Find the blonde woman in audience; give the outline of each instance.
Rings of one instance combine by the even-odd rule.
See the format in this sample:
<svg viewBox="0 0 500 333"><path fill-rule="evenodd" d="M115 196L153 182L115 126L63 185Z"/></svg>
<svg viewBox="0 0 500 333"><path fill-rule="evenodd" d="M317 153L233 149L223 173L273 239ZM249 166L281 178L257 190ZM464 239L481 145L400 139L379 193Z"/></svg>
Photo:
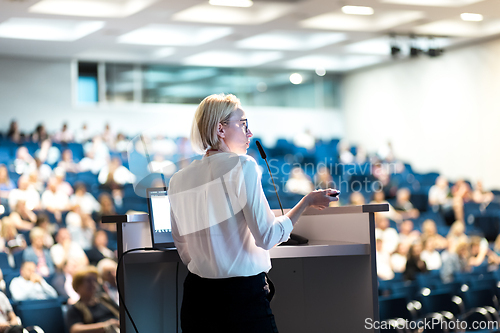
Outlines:
<svg viewBox="0 0 500 333"><path fill-rule="evenodd" d="M21 200L25 201L27 209L32 210L40 208L40 195L37 190L30 186L29 179L28 175L21 175L18 181L18 188L11 190L8 197L8 201L10 209L14 211L17 201Z"/></svg>
<svg viewBox="0 0 500 333"><path fill-rule="evenodd" d="M36 168L36 164L34 159L33 158L29 153L28 149L24 146L20 146L17 150L16 153L16 157L13 163L15 172L18 174L27 174L32 170Z"/></svg>
<svg viewBox="0 0 500 333"><path fill-rule="evenodd" d="M434 221L430 219L428 219L423 222L422 227L422 233L421 237L423 241L424 241L429 238L433 238L435 248L438 250L446 249L448 246L448 240L444 237L438 234L436 225Z"/></svg>
<svg viewBox="0 0 500 333"><path fill-rule="evenodd" d="M364 205L365 203L365 199L362 193L358 192L352 192L349 198L349 205Z"/></svg>
<svg viewBox="0 0 500 333"><path fill-rule="evenodd" d="M395 252L391 255L390 261L392 269L395 273L402 273L405 271L406 267L407 258L410 245L411 244L405 243L399 243L397 247Z"/></svg>
<svg viewBox="0 0 500 333"><path fill-rule="evenodd" d="M68 194L63 191L58 190L58 182L56 178L52 177L48 181L46 190L42 193L42 208L45 209L53 214L58 222L62 222L62 212L68 210L70 207Z"/></svg>
<svg viewBox="0 0 500 333"><path fill-rule="evenodd" d="M36 214L32 211L26 208L25 200L18 200L14 209L9 216L11 220L15 225L18 230L23 231L31 230L34 226L37 219Z"/></svg>
<svg viewBox="0 0 500 333"><path fill-rule="evenodd" d="M431 237L432 238L427 238L423 243L424 249L421 254L421 258L426 264L428 270L437 270L441 268L442 264L441 256L439 252L435 250L435 239Z"/></svg>
<svg viewBox="0 0 500 333"><path fill-rule="evenodd" d="M483 185L481 181L477 181L475 185L474 189L472 193L472 199L474 202L482 204L487 205L492 201L494 200L494 195L492 192L488 192L484 190Z"/></svg>
<svg viewBox="0 0 500 333"><path fill-rule="evenodd" d="M476 267L482 265L485 261L487 256L490 251L488 242L485 238L477 236L470 236L470 251L469 266Z"/></svg>
<svg viewBox="0 0 500 333"><path fill-rule="evenodd" d="M295 193L303 195L307 195L309 193L314 190L313 184L308 176L304 172L301 167L294 167L291 172L290 176L285 185L286 191L290 193Z"/></svg>
<svg viewBox="0 0 500 333"><path fill-rule="evenodd" d="M100 211L101 207L99 203L92 194L88 192L85 184L81 182L77 182L75 185L75 192L70 198L70 204L73 206L78 205L80 208L82 213L87 214L91 214Z"/></svg>
<svg viewBox="0 0 500 333"><path fill-rule="evenodd" d="M414 207L410 200L411 196L410 190L406 188L402 188L397 191L396 196L396 201L394 207L398 213L402 214L403 219L408 219L417 218L420 214L418 210Z"/></svg>
<svg viewBox="0 0 500 333"><path fill-rule="evenodd" d="M440 274L441 280L445 283L449 283L453 281L453 277L454 273L461 272L470 272L470 267L468 263L470 255L469 252L469 246L467 242L461 241L452 248L450 247L445 251L443 251L441 255L442 259L442 266L440 270Z"/></svg>
<svg viewBox="0 0 500 333"><path fill-rule="evenodd" d="M13 253L24 250L27 246L26 240L23 235L18 233L14 222L8 217L3 217L2 220L1 237L5 241L1 242L0 248L1 247L3 251L5 245L9 253Z"/></svg>
<svg viewBox="0 0 500 333"><path fill-rule="evenodd" d="M66 222L67 228L71 235L72 240L80 245L82 249L87 250L92 247L92 242L96 228L95 222L89 214L83 213L78 205L72 207L72 210L66 215Z"/></svg>
<svg viewBox="0 0 500 333"><path fill-rule="evenodd" d="M468 243L468 237L465 233L465 225L463 221L457 220L452 225L447 236L448 243L448 247L451 252L455 252L455 249L458 244L463 242Z"/></svg>

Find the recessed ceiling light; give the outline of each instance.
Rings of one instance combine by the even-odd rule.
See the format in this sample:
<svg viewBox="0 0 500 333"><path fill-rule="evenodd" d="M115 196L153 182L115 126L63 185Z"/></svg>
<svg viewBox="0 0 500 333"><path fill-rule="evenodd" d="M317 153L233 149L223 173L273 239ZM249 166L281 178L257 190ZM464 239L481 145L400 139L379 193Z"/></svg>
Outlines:
<svg viewBox="0 0 500 333"><path fill-rule="evenodd" d="M250 7L254 4L252 0L209 0L209 4L212 5L221 6L240 7Z"/></svg>
<svg viewBox="0 0 500 333"><path fill-rule="evenodd" d="M250 67L259 65L282 58L283 54L281 52L273 51L248 52L248 51L243 52L227 51L207 51L187 57L183 62L186 65L203 66L226 67Z"/></svg>
<svg viewBox="0 0 500 333"><path fill-rule="evenodd" d="M372 7L360 6L343 6L342 8L342 12L346 14L355 15L373 15L374 13L374 11Z"/></svg>
<svg viewBox="0 0 500 333"><path fill-rule="evenodd" d="M119 37L117 42L127 44L156 45L194 46L195 45L200 45L226 36L233 32L231 27L205 27L183 26L160 24L151 24L144 27L134 30Z"/></svg>
<svg viewBox="0 0 500 333"><path fill-rule="evenodd" d="M309 50L341 42L347 39L346 35L342 33L329 32L294 32L277 30L253 36L242 40L236 43L237 47L248 49L263 49L286 50Z"/></svg>
<svg viewBox="0 0 500 333"><path fill-rule="evenodd" d="M294 73L290 75L289 79L291 83L297 85L302 83L303 81L303 80L302 76L298 73Z"/></svg>
<svg viewBox="0 0 500 333"><path fill-rule="evenodd" d="M5 38L38 40L59 41L74 41L90 34L104 27L105 22L99 21L87 21L65 20L30 18L10 18L0 24L0 37Z"/></svg>
<svg viewBox="0 0 500 333"><path fill-rule="evenodd" d="M319 76L324 76L326 75L326 71L325 68L321 67L317 67L315 70L315 73Z"/></svg>
<svg viewBox="0 0 500 333"><path fill-rule="evenodd" d="M483 15L475 13L463 13L460 15L462 20L467 21L471 21L478 22L483 20Z"/></svg>
<svg viewBox="0 0 500 333"><path fill-rule="evenodd" d="M99 1L77 0L42 0L29 8L29 12L60 15L80 16L101 17L126 17L136 13L148 7L158 0L136 0L114 1Z"/></svg>

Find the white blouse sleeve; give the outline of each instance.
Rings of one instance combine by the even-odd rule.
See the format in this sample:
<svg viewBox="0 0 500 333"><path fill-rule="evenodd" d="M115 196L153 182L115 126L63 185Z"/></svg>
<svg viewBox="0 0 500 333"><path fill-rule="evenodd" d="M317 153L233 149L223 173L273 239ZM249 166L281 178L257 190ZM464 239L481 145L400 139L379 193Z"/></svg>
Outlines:
<svg viewBox="0 0 500 333"><path fill-rule="evenodd" d="M237 194L238 195L245 219L258 247L268 250L280 243L288 240L290 234L293 228L291 220L286 216L275 217L266 198L262 187L260 170L255 160L251 157L247 157L242 161L242 175Z"/></svg>

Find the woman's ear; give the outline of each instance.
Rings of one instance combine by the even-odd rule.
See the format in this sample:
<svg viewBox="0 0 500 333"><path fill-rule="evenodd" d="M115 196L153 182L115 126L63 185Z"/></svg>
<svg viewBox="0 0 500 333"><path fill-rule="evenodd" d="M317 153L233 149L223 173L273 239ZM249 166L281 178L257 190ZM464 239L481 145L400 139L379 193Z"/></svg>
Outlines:
<svg viewBox="0 0 500 333"><path fill-rule="evenodd" d="M225 138L225 133L223 125L220 122L218 125L217 131L217 135L222 138Z"/></svg>

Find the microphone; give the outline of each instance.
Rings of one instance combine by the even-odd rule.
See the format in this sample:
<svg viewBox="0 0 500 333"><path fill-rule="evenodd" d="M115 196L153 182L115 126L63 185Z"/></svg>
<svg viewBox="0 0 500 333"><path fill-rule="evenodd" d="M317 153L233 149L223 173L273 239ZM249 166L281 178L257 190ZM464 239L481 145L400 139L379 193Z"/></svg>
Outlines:
<svg viewBox="0 0 500 333"><path fill-rule="evenodd" d="M281 201L280 200L276 187L273 176L271 171L267 160L267 156L260 142L261 141L256 140L255 142L262 158L266 163L268 170L272 180L275 191L282 213L283 216L284 214L284 213Z"/></svg>

